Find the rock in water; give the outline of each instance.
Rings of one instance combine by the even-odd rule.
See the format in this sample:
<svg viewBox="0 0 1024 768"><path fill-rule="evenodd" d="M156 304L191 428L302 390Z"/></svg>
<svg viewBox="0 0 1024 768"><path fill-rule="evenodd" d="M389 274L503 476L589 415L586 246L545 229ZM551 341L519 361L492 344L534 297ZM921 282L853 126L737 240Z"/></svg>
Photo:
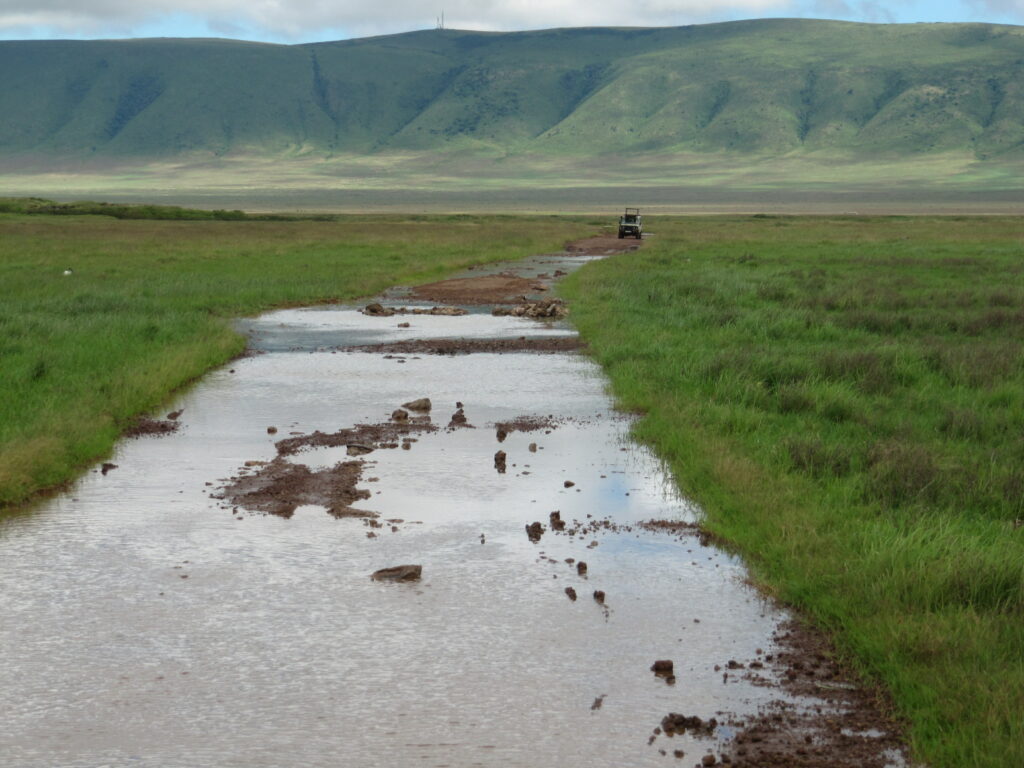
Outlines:
<svg viewBox="0 0 1024 768"><path fill-rule="evenodd" d="M577 594L573 587L565 587L565 592L571 601L577 601Z"/></svg>
<svg viewBox="0 0 1024 768"><path fill-rule="evenodd" d="M374 580L383 581L399 581L404 582L421 580L422 570L422 565L400 565L379 570L370 575Z"/></svg>
<svg viewBox="0 0 1024 768"><path fill-rule="evenodd" d="M363 314L370 316L392 316L395 312L384 307L379 303L374 302L367 305L362 311Z"/></svg>
<svg viewBox="0 0 1024 768"><path fill-rule="evenodd" d="M540 522L534 522L534 523L526 525L526 531L530 540L535 542L539 541L544 532L544 528Z"/></svg>
<svg viewBox="0 0 1024 768"><path fill-rule="evenodd" d="M673 660L656 660L652 666L651 669L656 675L663 676L673 675L674 669Z"/></svg>
<svg viewBox="0 0 1024 768"><path fill-rule="evenodd" d="M494 465L499 473L505 473L506 469L506 453L503 451L497 451L494 457Z"/></svg>
<svg viewBox="0 0 1024 768"><path fill-rule="evenodd" d="M391 419L396 422L401 421L407 421L409 417L408 412L402 409L397 409L391 414Z"/></svg>
<svg viewBox="0 0 1024 768"><path fill-rule="evenodd" d="M424 397L403 404L403 408L413 411L422 412L429 412L432 408L432 404L429 398Z"/></svg>

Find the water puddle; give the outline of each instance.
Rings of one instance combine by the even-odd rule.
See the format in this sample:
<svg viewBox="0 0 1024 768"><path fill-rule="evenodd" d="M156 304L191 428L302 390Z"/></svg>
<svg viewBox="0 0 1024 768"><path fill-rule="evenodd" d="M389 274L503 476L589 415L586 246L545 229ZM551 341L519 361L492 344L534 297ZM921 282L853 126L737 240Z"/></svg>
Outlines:
<svg viewBox="0 0 1024 768"><path fill-rule="evenodd" d="M743 565L684 526L670 531L643 528L645 520L693 521L695 513L650 451L629 441L629 420L612 409L599 368L579 354L390 355L345 350L352 346L428 337L494 339L572 335L568 325L474 312L464 316L368 317L350 306L280 311L244 323L255 354L214 372L172 405L182 412L177 433L122 441L106 475L96 471L31 513L0 521L0 592L5 600L0 628L0 755L4 764L23 766L519 766L638 766L674 764L677 749L691 766L707 754L737 753L735 722L782 698L773 673L729 674L728 661L770 657L784 616L745 585ZM347 461L361 461L358 488L369 492L351 506L376 517L335 519L321 504L301 502L288 519L217 498L229 480L279 457L278 440L388 422L401 403L429 396L434 431L411 434L407 447L379 448L353 456L345 445L305 448L280 459L319 471ZM718 727L654 734L669 712L721 721ZM403 564L423 565L419 582L385 584L369 578L378 569ZM536 275L575 268L584 258L565 255L535 259ZM497 425L526 416L552 420L531 431L508 429L500 441ZM662 659L673 660L674 685L650 671ZM447 427L460 403L469 426ZM535 542L525 528L536 521L545 529ZM505 452L505 472L496 470L496 452ZM410 304L399 292L386 300Z"/></svg>

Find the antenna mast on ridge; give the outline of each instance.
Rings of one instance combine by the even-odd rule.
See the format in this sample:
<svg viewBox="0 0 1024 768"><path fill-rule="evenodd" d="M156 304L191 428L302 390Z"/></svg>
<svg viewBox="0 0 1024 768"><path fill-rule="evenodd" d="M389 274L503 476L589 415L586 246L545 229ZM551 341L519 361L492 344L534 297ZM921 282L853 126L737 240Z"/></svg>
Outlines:
<svg viewBox="0 0 1024 768"><path fill-rule="evenodd" d="M444 30L445 28L444 12L442 9L442 14L437 20L437 30Z"/></svg>

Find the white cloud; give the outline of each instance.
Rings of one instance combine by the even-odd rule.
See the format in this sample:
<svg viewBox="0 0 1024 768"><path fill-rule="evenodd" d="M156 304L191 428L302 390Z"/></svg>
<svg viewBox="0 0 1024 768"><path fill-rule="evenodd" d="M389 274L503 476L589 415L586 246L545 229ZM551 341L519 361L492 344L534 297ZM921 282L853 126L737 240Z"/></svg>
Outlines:
<svg viewBox="0 0 1024 768"><path fill-rule="evenodd" d="M167 18L188 18L200 21L213 31L251 30L273 38L295 40L316 36L323 30L343 30L352 35L376 34L432 27L443 9L447 27L488 30L534 29L569 26L652 26L679 25L716 19L747 18L783 12L792 5L791 0L579 0L435 0L426 4L420 0L381 0L369 3L360 0L193 0L0 0L0 32L29 28L46 29L62 35L88 35L111 29L126 33L144 26L148 28Z"/></svg>

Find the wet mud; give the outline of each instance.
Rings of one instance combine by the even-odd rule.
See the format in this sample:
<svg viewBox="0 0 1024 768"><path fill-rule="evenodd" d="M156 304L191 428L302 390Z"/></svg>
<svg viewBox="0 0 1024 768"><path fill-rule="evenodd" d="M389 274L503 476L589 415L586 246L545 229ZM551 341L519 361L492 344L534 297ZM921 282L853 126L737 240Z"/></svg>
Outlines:
<svg viewBox="0 0 1024 768"><path fill-rule="evenodd" d="M373 512L353 509L351 504L370 498L370 491L356 487L362 475L363 461L342 462L328 469L315 471L304 465L292 463L279 456L270 462L259 463L252 474L241 474L231 479L220 494L212 497L221 499L234 509L242 509L290 518L301 505L314 505L324 507L329 514L336 518L351 517L377 517Z"/></svg>
<svg viewBox="0 0 1024 768"><path fill-rule="evenodd" d="M10 714L0 747L18 766L83 765L309 766L482 765L608 768L668 765L797 766L801 768L906 766L899 725L887 718L884 702L837 661L825 638L801 625L750 587L744 566L701 528L699 511L681 497L660 461L629 439L630 419L612 411L597 367L576 353L580 341L559 319L494 316L486 309L528 306L561 275L588 260L639 248L638 242L593 237L527 263L387 295L365 306L281 311L249 324L254 354L185 395L184 431L174 419L151 420L168 440L126 442L116 457L118 470L57 500L38 527L0 529L0 588L22 615L18 631L0 626L9 659L0 660L0 705ZM71 621L81 629L57 646L46 644ZM410 305L410 298L463 311L457 313Z"/></svg>
<svg viewBox="0 0 1024 768"><path fill-rule="evenodd" d="M370 345L359 345L347 348L347 351L354 351L387 354L420 355L428 354L441 355L457 355L487 353L515 353L524 352L547 353L562 353L581 350L584 346L578 337L559 337L537 338L520 337L513 339L426 339L392 342Z"/></svg>

